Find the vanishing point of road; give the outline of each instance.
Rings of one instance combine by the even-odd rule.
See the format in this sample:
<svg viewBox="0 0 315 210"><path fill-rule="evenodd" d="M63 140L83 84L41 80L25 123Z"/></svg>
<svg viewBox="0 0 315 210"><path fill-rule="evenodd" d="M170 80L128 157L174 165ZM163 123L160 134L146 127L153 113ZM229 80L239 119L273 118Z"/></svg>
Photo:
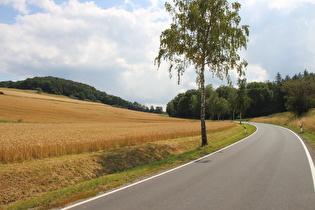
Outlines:
<svg viewBox="0 0 315 210"><path fill-rule="evenodd" d="M146 210L188 209L233 210L292 210L315 210L314 177L314 166L306 147L298 136L289 130L278 126L257 123L253 123L258 129L253 135L235 144L178 168L119 189L65 208L73 209Z"/></svg>

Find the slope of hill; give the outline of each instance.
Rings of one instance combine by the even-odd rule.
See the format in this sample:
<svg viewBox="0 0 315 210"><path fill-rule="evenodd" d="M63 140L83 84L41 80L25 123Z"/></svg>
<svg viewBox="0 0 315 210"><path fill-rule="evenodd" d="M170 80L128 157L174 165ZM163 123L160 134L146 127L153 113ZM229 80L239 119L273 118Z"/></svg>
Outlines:
<svg viewBox="0 0 315 210"><path fill-rule="evenodd" d="M155 114L133 111L114 107L98 103L75 100L62 96L58 96L46 94L39 94L34 91L0 88L4 94L0 96L0 122L7 122L1 124L0 131L0 162L11 162L22 161L32 159L94 151L126 145L132 145L183 136L199 135L200 130L200 123L182 119L171 118ZM208 122L208 131L221 130L233 126L233 123L225 122L216 123Z"/></svg>
<svg viewBox="0 0 315 210"><path fill-rule="evenodd" d="M200 122L167 117L155 114L133 111L114 107L98 103L76 100L64 96L39 93L33 90L19 90L10 88L0 88L0 117L0 209L27 199L38 197L54 191L65 200L64 196L57 191L64 187L72 186L84 181L99 177L183 153L196 148L200 146ZM234 137L233 142L244 137L243 128L231 122L207 122L208 132L219 132L211 133L211 145L208 149L213 149L226 146L227 142L231 141L230 137ZM109 183L97 184L94 190L99 191L108 190L108 186L114 187L115 183ZM55 196L53 200L49 199L40 204L36 201L27 208L24 203L16 209L25 209L55 201ZM65 196L77 198L77 189ZM122 182L125 177L118 180ZM129 175L134 179L134 175Z"/></svg>
<svg viewBox="0 0 315 210"><path fill-rule="evenodd" d="M14 88L18 89L31 90L36 90L39 92L43 92L47 93L67 96L71 98L82 100L102 103L118 107L145 112L162 113L162 108L158 107L149 109L149 108L136 102L132 103L121 98L116 96L110 95L104 92L97 90L93 87L85 84L64 79L55 77L47 76L49 77L39 77L29 78L25 80L21 81L14 82L10 81L6 81L0 82L0 87Z"/></svg>

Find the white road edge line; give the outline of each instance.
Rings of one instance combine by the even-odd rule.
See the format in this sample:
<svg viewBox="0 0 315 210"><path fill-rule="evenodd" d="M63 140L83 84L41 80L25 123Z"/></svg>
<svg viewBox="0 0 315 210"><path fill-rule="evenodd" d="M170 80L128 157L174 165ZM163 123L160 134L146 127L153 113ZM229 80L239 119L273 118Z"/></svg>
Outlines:
<svg viewBox="0 0 315 210"><path fill-rule="evenodd" d="M213 155L229 148L246 140L256 134L259 128L254 125L256 127L256 131L249 136L248 136L245 138L232 144L214 152L204 156L192 161L185 164L169 170L158 174L148 178L131 184L117 189L100 195L83 201L66 207L61 209L62 210L67 210L81 205L100 198L105 197L109 195L123 190L128 188L142 183L158 177L176 170L201 160L205 158L209 157Z"/></svg>
<svg viewBox="0 0 315 210"><path fill-rule="evenodd" d="M306 146L302 139L301 139L299 135L296 134L296 133L289 129L284 127L281 128L283 128L293 133L300 141L303 147L309 163L312 177L313 185L314 193L315 191L315 170L314 163L309 151ZM282 126L278 126L280 127Z"/></svg>

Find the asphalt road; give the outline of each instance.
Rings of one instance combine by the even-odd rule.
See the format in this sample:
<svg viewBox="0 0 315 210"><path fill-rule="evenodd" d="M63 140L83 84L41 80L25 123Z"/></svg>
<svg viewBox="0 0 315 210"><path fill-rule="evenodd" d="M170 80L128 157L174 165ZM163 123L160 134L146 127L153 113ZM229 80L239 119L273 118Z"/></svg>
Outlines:
<svg viewBox="0 0 315 210"><path fill-rule="evenodd" d="M202 209L243 210L264 209L269 210L273 209L294 210L315 209L315 201L314 184L311 167L304 146L295 134L284 128L271 125L252 123L259 128L256 133L243 141L179 168L166 173L119 190L102 195L88 202L81 203L68 207L72 209L96 209L125 210L184 209Z"/></svg>

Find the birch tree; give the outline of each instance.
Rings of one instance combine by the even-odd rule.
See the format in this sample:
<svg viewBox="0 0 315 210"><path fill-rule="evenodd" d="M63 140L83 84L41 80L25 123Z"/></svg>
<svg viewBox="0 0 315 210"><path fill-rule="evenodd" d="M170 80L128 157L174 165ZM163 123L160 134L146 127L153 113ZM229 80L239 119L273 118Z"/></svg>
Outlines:
<svg viewBox="0 0 315 210"><path fill-rule="evenodd" d="M239 50L246 49L249 35L249 25L241 25L241 18L239 14L241 4L236 2L230 3L226 0L173 0L172 3L166 2L165 5L166 10L172 18L172 22L169 28L163 31L160 36L160 46L158 55L155 59L155 64L160 68L162 59L169 63L168 70L171 76L174 70L178 76L178 83L180 83L180 79L188 66L193 65L197 74L196 81L201 91L201 102L200 113L202 142L201 147L208 144L206 132L205 115L206 104L205 101L205 71L209 71L214 76L220 79L226 78L229 84L230 82L229 70L235 69L240 77L244 75L244 69L247 65L247 61L240 59Z"/></svg>

